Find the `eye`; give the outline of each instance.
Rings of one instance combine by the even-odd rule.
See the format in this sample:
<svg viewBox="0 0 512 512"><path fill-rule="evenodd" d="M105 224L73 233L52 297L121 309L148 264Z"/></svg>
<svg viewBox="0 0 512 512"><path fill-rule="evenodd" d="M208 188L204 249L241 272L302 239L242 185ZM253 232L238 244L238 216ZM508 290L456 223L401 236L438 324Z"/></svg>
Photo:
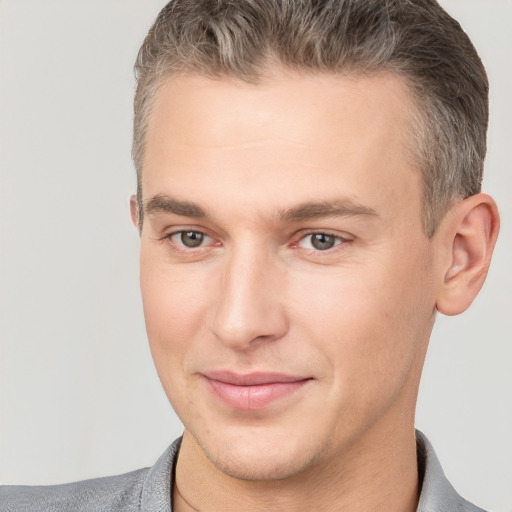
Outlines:
<svg viewBox="0 0 512 512"><path fill-rule="evenodd" d="M206 241L210 239L205 233L198 231L180 231L170 235L169 238L175 243L184 247L189 248L196 248L202 246Z"/></svg>
<svg viewBox="0 0 512 512"><path fill-rule="evenodd" d="M307 235L300 240L298 244L301 248L320 251L325 251L331 249L336 246L340 244L344 241L341 237L325 233L317 232L319 233L311 233Z"/></svg>

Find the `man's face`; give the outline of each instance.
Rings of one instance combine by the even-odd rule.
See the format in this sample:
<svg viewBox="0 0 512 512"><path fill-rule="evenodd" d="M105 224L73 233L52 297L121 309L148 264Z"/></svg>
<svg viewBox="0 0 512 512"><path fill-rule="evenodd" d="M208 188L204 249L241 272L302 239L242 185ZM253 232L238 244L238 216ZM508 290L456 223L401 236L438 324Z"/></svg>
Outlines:
<svg viewBox="0 0 512 512"><path fill-rule="evenodd" d="M417 385L435 311L434 244L424 236L421 221L421 179L406 148L411 99L401 79L390 75L363 77L293 74L280 71L259 86L225 78L214 80L198 76L174 77L158 93L149 124L142 182L145 213L141 242L141 284L148 335L157 370L167 395L185 427L215 466L230 475L248 479L283 478L335 459L412 424Z"/></svg>

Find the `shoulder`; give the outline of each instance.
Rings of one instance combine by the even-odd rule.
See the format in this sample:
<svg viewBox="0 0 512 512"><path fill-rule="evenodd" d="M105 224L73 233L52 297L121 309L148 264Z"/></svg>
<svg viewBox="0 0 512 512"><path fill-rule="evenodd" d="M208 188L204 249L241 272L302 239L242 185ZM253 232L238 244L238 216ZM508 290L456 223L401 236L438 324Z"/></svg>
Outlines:
<svg viewBox="0 0 512 512"><path fill-rule="evenodd" d="M172 443L151 468L144 468L126 474L52 486L0 486L0 512L137 512L141 511L154 512L172 512L171 499L174 471L181 440L179 438Z"/></svg>
<svg viewBox="0 0 512 512"><path fill-rule="evenodd" d="M60 485L48 486L0 486L0 511L5 512L26 512L30 511L49 512L62 512L66 511L87 512L104 512L117 511L130 512L140 510L140 505L144 481L149 470L147 468L120 475L94 479Z"/></svg>

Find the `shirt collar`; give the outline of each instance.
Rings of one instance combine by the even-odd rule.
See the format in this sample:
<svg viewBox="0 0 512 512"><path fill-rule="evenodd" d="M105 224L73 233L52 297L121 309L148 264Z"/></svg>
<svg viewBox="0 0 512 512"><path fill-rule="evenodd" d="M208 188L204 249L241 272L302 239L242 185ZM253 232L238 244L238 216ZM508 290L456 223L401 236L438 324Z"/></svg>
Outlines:
<svg viewBox="0 0 512 512"><path fill-rule="evenodd" d="M417 430L416 433L418 465L420 480L423 472L423 480L417 512L430 512L447 511L470 512L486 512L481 509L469 503L461 497L447 479L432 446L424 434Z"/></svg>
<svg viewBox="0 0 512 512"><path fill-rule="evenodd" d="M173 442L170 447L166 450L149 471L144 482L141 497L140 510L144 512L172 512L172 490L174 479L174 472L180 445L182 438L180 437Z"/></svg>

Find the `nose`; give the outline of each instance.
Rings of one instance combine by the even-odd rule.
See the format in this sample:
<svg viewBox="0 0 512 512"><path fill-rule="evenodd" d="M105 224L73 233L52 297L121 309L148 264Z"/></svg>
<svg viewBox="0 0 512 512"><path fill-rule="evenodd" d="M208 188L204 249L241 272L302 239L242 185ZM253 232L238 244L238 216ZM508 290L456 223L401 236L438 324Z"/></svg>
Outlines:
<svg viewBox="0 0 512 512"><path fill-rule="evenodd" d="M236 350L247 350L262 342L274 341L284 336L288 329L288 320L281 300L284 275L283 271L270 255L258 254L256 249L246 247L238 250L233 250L230 256L225 259L219 279L220 283L216 297L216 303L213 307L213 313L210 330L224 345Z"/></svg>

